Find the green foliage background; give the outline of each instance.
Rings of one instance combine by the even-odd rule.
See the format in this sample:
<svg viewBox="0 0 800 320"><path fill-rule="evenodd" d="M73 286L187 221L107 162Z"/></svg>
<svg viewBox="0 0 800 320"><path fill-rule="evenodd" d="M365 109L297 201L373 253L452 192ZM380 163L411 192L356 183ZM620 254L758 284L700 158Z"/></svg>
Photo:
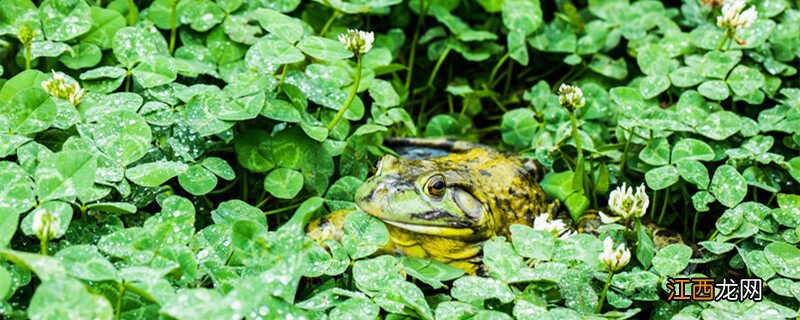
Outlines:
<svg viewBox="0 0 800 320"><path fill-rule="evenodd" d="M97 0L0 0L0 256L0 312L6 319L301 318L421 318L462 319L629 317L727 319L796 317L800 302L800 91L797 70L800 53L800 13L796 0L750 0L759 12L755 24L736 33L738 41L722 41L726 31L714 25L720 9L696 0L660 1L418 0L339 1L261 0ZM540 161L553 170L541 183L549 195L563 202L574 219L588 208L603 208L609 190L623 182L647 185L651 201L649 219L699 242L699 251L679 243L657 250L646 232L611 224L600 229L600 237L582 234L563 240L527 227L514 226L512 239L494 238L483 247L489 277L467 276L447 265L419 259L371 255L389 239L383 223L361 212L348 217L343 240L319 245L303 236L303 223L338 209L354 209L353 191L370 173L373 162L388 151L382 140L396 136L448 137L481 142ZM763 277L765 286L762 302L667 303L666 276ZM335 38L350 27L375 32L375 47L363 57L358 95L332 130L327 127L348 98L356 73L355 58ZM604 237L627 243L636 256L626 268L614 275L605 300L601 297L607 274L597 258ZM578 158L569 117L554 93L562 82L581 86L588 104L576 112L583 156ZM49 95L40 84L59 71L88 91L78 105ZM60 218L55 238L41 243L33 234L33 215L43 210Z"/></svg>

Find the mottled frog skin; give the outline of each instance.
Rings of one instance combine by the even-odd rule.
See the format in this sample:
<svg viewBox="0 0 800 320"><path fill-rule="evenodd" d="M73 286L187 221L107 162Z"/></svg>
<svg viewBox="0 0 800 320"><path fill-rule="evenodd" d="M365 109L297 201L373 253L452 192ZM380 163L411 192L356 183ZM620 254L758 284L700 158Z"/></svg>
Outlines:
<svg viewBox="0 0 800 320"><path fill-rule="evenodd" d="M434 259L475 274L480 266L482 244L493 236L500 235L509 237L509 227L513 224L531 225L534 217L541 212L551 212L553 205L547 201L546 195L538 184L540 169L536 163L515 157L507 157L495 151L478 148L472 148L460 153L455 153L439 158L424 160L410 160L387 155L379 162L376 174L361 185L356 192L355 200L359 209L382 220L390 232L390 241L384 250L413 257ZM341 238L341 230L346 212L339 211L309 224L308 235L318 241Z"/></svg>

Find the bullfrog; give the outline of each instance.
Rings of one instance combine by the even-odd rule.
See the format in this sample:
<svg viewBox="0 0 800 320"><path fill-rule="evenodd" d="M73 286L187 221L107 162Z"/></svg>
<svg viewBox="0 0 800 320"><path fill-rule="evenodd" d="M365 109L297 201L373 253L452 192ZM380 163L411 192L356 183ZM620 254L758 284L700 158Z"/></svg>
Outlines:
<svg viewBox="0 0 800 320"><path fill-rule="evenodd" d="M383 250L406 256L433 259L461 269L473 275L480 269L483 243L496 235L510 237L509 227L513 224L532 225L534 217L544 212L553 212L556 205L548 199L538 182L543 174L542 166L535 161L506 155L494 150L470 144L465 145L449 144L449 148L455 152L436 158L409 159L386 155L379 161L375 175L363 183L355 192L355 201L358 209L383 221L388 229L391 239ZM343 221L348 211L337 211L328 216L311 222L307 228L309 237L318 241L341 238Z"/></svg>

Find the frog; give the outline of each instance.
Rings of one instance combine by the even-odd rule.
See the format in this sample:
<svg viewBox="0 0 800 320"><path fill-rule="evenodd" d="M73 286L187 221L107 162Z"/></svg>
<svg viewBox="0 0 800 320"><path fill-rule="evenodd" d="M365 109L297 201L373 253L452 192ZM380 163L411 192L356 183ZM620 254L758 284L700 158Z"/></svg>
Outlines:
<svg viewBox="0 0 800 320"><path fill-rule="evenodd" d="M510 225L517 224L531 226L535 217L544 212L552 214L557 210L557 201L551 201L538 183L544 172L543 166L534 160L505 154L490 148L472 144L445 144L454 152L440 157L432 158L409 159L387 154L378 162L375 174L356 189L354 198L357 209L382 221L388 229L390 240L381 251L399 255L436 260L463 270L470 275L481 272L482 245L492 237L503 236L510 239ZM307 233L313 240L322 241L330 239L338 240L343 234L342 227L348 211L343 210L309 223ZM430 143L418 140L417 145Z"/></svg>

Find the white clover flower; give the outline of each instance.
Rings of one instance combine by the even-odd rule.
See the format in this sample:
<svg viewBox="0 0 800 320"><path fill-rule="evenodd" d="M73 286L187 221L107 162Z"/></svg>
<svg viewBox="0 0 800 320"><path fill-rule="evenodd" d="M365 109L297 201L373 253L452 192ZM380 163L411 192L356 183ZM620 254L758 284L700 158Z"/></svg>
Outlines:
<svg viewBox="0 0 800 320"><path fill-rule="evenodd" d="M746 28L750 26L756 21L758 13L755 6L751 6L748 10L742 11L746 5L744 1L740 0L733 1L726 1L721 10L723 14L717 17L717 25L723 27L732 32L735 32L736 30Z"/></svg>
<svg viewBox="0 0 800 320"><path fill-rule="evenodd" d="M626 248L625 243L620 244L614 251L613 246L613 241L610 237L606 237L603 244L604 248L603 252L598 256L603 265L611 272L615 272L622 269L624 267L629 263L631 256L630 250Z"/></svg>
<svg viewBox="0 0 800 320"><path fill-rule="evenodd" d="M32 229L34 233L39 239L48 240L55 238L57 234L61 234L61 221L59 215L55 215L42 208L40 208L36 210L35 209L32 224Z"/></svg>
<svg viewBox="0 0 800 320"><path fill-rule="evenodd" d="M584 106L586 102L581 89L577 86L562 84L559 88L558 92L559 96L559 100L561 105L571 112L580 108Z"/></svg>
<svg viewBox="0 0 800 320"><path fill-rule="evenodd" d="M81 88L77 82L72 81L64 76L64 74L57 72L53 70L53 78L43 81L41 85L51 96L68 101L74 106L76 106L82 102L85 92L85 90Z"/></svg>
<svg viewBox="0 0 800 320"><path fill-rule="evenodd" d="M373 32L369 32L358 30L353 29L349 29L346 34L340 34L338 37L339 41L349 50L358 56L365 54L371 50L374 40L374 36Z"/></svg>
<svg viewBox="0 0 800 320"><path fill-rule="evenodd" d="M608 215L601 211L599 214L602 221L607 224L616 222L620 220L627 221L633 218L639 218L644 216L649 205L649 198L646 193L644 184L640 185L636 190L635 195L633 188L623 183L623 185L610 192L608 204L611 210L612 215Z"/></svg>
<svg viewBox="0 0 800 320"><path fill-rule="evenodd" d="M537 216L534 221L533 229L543 231L550 233L555 237L563 240L568 238L575 234L575 232L570 230L569 229L566 223L565 223L560 219L555 219L550 222L550 214L545 212Z"/></svg>

